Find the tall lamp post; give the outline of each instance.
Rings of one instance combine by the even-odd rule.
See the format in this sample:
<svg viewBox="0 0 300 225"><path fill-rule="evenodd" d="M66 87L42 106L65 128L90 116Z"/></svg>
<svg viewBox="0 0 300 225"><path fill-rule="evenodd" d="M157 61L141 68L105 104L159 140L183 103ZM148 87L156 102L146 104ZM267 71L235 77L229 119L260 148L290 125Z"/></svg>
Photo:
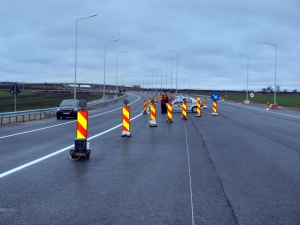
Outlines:
<svg viewBox="0 0 300 225"><path fill-rule="evenodd" d="M163 61L160 62L164 63L166 64L162 66L166 66L166 85L165 89L167 90L167 62Z"/></svg>
<svg viewBox="0 0 300 225"><path fill-rule="evenodd" d="M274 44L273 44L266 42L262 42L262 43L274 46L275 48L275 83L274 98L274 104L276 104L276 93L277 89L276 84L276 65L277 51L277 46Z"/></svg>
<svg viewBox="0 0 300 225"><path fill-rule="evenodd" d="M183 51L177 52L172 50L168 50L177 54L177 68L176 81L176 95L177 93L177 88L178 74L178 54L184 52L185 52L185 50Z"/></svg>
<svg viewBox="0 0 300 225"><path fill-rule="evenodd" d="M248 71L249 59L248 55L240 54L242 53L236 53L242 56L247 57L247 95L246 98L248 102Z"/></svg>
<svg viewBox="0 0 300 225"><path fill-rule="evenodd" d="M172 90L172 59L176 58L177 57L172 58L168 57L164 57L167 58L171 61L171 92Z"/></svg>
<svg viewBox="0 0 300 225"><path fill-rule="evenodd" d="M104 78L103 93L103 102L105 99L105 67L106 53L106 44L112 42L114 42L120 40L119 38L111 41L105 42L105 46L104 57Z"/></svg>
<svg viewBox="0 0 300 225"><path fill-rule="evenodd" d="M76 79L76 75L77 59L77 24L79 20L81 20L97 16L97 14L93 14L93 15L86 17L81 18L76 20L76 35L75 50L75 77L74 92L74 101L76 98L76 90L77 92L76 88L77 86Z"/></svg>
<svg viewBox="0 0 300 225"><path fill-rule="evenodd" d="M154 68L148 70L151 71L152 75L152 87L151 85L152 92L154 90L154 86L153 79L154 76L153 75Z"/></svg>
<svg viewBox="0 0 300 225"><path fill-rule="evenodd" d="M125 51L123 52L117 53L117 59L116 72L116 98L117 96L117 81L118 67L118 55L121 54L126 53L129 51Z"/></svg>
<svg viewBox="0 0 300 225"><path fill-rule="evenodd" d="M156 64L160 67L161 71L161 91L160 91L162 94L162 66L158 64Z"/></svg>
<svg viewBox="0 0 300 225"><path fill-rule="evenodd" d="M157 69L156 82L156 93L157 91L157 83L158 71L159 68L155 68Z"/></svg>

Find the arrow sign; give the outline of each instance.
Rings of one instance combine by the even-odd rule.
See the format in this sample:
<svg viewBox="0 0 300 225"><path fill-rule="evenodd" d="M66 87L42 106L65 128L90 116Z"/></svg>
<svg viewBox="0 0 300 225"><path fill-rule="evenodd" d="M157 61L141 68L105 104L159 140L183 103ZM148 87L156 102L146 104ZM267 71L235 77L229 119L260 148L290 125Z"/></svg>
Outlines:
<svg viewBox="0 0 300 225"><path fill-rule="evenodd" d="M213 92L211 96L211 99L214 101L218 101L220 97L220 96L217 92Z"/></svg>

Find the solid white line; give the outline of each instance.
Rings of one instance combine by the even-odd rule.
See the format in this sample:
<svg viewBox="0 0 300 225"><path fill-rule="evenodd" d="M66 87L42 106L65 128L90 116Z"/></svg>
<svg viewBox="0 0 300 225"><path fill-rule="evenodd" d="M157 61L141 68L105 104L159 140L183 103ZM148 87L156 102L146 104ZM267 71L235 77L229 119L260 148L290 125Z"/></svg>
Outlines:
<svg viewBox="0 0 300 225"><path fill-rule="evenodd" d="M16 136L29 133L42 130L49 129L54 127L61 126L67 124L77 122L75 121L69 121L71 122L67 122L56 125L54 125L42 128L32 130L18 133L4 136L1 136L0 139L6 138L9 137ZM106 112L91 116L88 118L91 118L106 114L120 109L123 107L118 107L118 108ZM140 96L137 97L139 98L128 105L130 105L134 103L140 99Z"/></svg>
<svg viewBox="0 0 300 225"><path fill-rule="evenodd" d="M194 225L194 215L193 202L193 198L192 183L191 173L190 164L189 150L188 146L187 133L185 124L184 120L182 120L184 125L185 132L186 138L187 155L188 161L189 176L190 184L190 195L191 201L192 217L192 225Z"/></svg>
<svg viewBox="0 0 300 225"><path fill-rule="evenodd" d="M264 109L256 108L253 107L248 105L243 105L240 107L244 107L243 106L248 108L251 109L265 112L270 113L276 114L284 116L297 118L300 119L300 116L297 116L285 114L276 112L273 110L268 111ZM225 103L226 104L235 105L235 103L228 102L224 102L221 104Z"/></svg>
<svg viewBox="0 0 300 225"><path fill-rule="evenodd" d="M50 154L35 160L20 166L5 172L0 174L0 178L2 178L6 176L16 172L30 166L42 161L56 155L69 149L74 147L73 143L72 145L66 147ZM87 139L90 140L91 140L95 138L111 131L123 125L121 124L118 125L100 133L89 138ZM144 114L142 113L139 114L131 119L129 120L133 120L137 118L142 115Z"/></svg>

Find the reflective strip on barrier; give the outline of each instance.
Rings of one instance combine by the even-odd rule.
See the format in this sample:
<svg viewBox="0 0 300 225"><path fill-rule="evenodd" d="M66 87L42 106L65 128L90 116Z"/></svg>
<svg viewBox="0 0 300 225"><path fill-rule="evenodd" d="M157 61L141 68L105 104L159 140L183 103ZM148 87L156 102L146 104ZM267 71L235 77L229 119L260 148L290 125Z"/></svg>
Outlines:
<svg viewBox="0 0 300 225"><path fill-rule="evenodd" d="M182 118L186 118L187 116L187 106L186 102L183 102L182 105Z"/></svg>
<svg viewBox="0 0 300 225"><path fill-rule="evenodd" d="M83 138L87 139L87 135L88 121L88 111L78 111L77 114L77 127L76 138Z"/></svg>
<svg viewBox="0 0 300 225"><path fill-rule="evenodd" d="M150 106L150 120L156 121L156 105L153 103L151 103Z"/></svg>
<svg viewBox="0 0 300 225"><path fill-rule="evenodd" d="M124 106L123 109L123 131L125 131L129 132L130 130L130 107L128 106Z"/></svg>

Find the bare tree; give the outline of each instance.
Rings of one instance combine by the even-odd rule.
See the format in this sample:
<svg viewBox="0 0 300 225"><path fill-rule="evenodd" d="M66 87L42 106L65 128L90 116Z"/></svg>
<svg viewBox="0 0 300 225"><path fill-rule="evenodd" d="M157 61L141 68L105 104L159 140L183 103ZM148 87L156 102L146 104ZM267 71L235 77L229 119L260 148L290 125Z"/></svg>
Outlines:
<svg viewBox="0 0 300 225"><path fill-rule="evenodd" d="M267 90L267 88L263 88L261 89L264 94Z"/></svg>
<svg viewBox="0 0 300 225"><path fill-rule="evenodd" d="M286 89L283 90L285 93L289 91Z"/></svg>
<svg viewBox="0 0 300 225"><path fill-rule="evenodd" d="M280 85L276 85L276 92L280 92L280 87L281 89Z"/></svg>
<svg viewBox="0 0 300 225"><path fill-rule="evenodd" d="M291 92L296 93L297 91L297 89L295 89Z"/></svg>
<svg viewBox="0 0 300 225"><path fill-rule="evenodd" d="M269 85L266 90L267 91L273 92L273 89L271 85Z"/></svg>

